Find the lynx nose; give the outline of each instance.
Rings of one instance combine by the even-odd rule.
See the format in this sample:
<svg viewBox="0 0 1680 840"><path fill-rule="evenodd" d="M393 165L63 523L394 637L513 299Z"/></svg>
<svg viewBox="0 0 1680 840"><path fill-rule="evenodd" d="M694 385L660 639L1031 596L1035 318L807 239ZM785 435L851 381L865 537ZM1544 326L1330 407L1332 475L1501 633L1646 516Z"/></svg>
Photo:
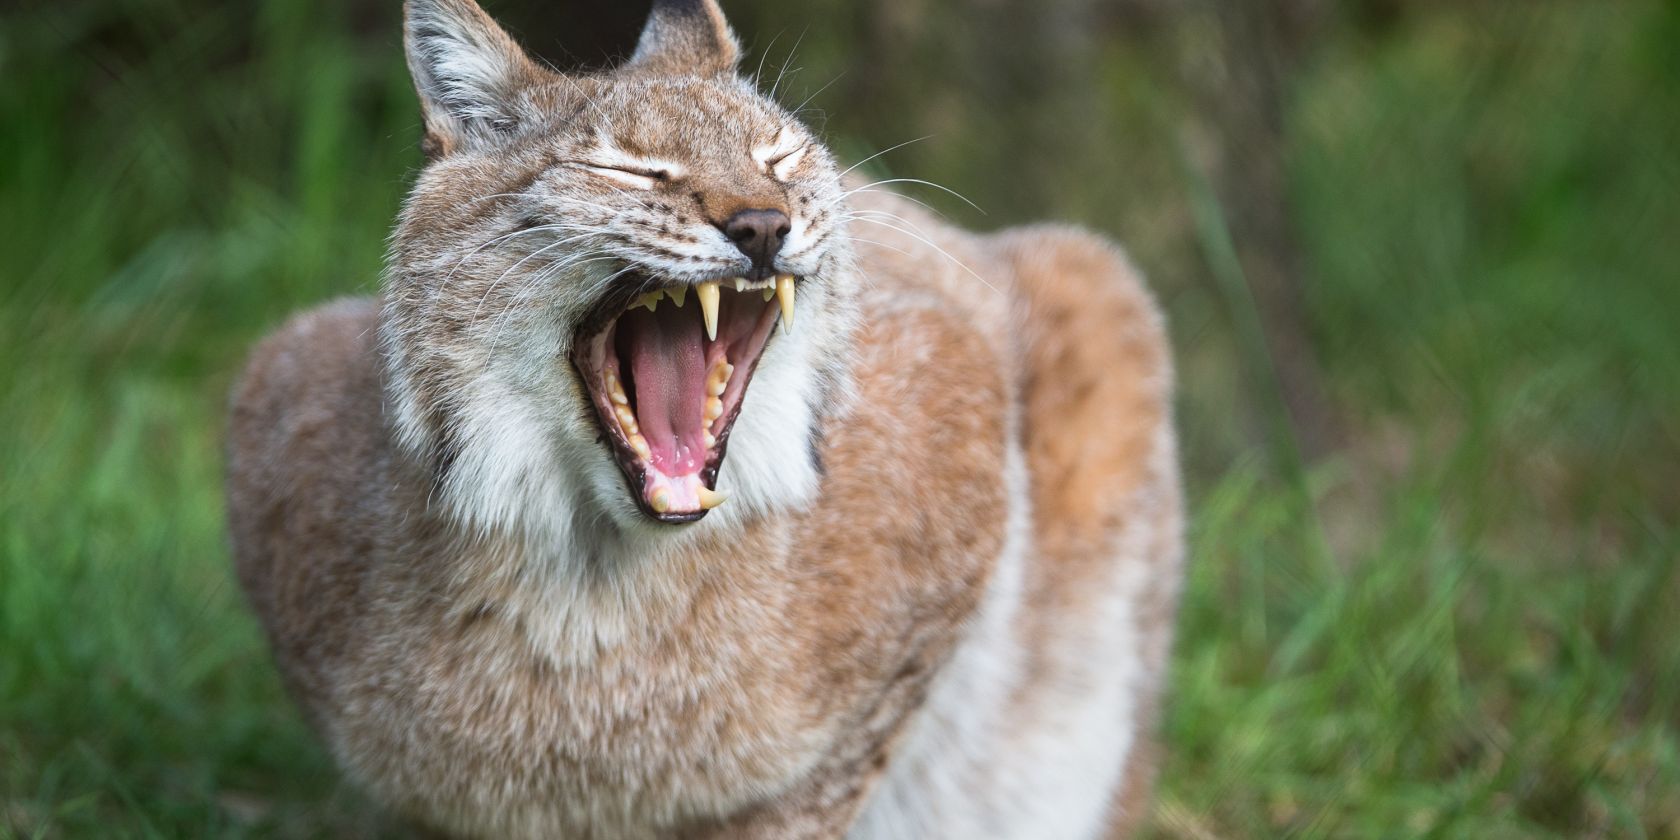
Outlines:
<svg viewBox="0 0 1680 840"><path fill-rule="evenodd" d="M773 262L791 228L790 219L783 211L774 209L748 209L737 212L724 223L723 232L752 262L751 279L764 279L774 274Z"/></svg>

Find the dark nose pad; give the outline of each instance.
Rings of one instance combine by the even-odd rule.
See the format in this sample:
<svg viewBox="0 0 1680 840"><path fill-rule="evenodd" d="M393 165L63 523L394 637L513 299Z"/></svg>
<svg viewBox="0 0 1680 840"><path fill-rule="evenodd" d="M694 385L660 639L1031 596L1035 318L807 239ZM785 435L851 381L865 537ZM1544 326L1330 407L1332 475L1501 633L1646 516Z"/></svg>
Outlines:
<svg viewBox="0 0 1680 840"><path fill-rule="evenodd" d="M722 228L725 234L752 262L751 279L757 280L767 278L774 274L773 263L791 227L790 219L783 211L772 209L750 209L737 212L725 222Z"/></svg>

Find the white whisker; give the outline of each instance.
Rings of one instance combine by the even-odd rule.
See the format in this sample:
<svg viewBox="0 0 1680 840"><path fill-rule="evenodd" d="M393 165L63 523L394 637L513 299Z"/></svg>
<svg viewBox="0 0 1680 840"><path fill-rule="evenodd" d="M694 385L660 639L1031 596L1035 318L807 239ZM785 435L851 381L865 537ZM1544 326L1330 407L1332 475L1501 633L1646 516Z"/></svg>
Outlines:
<svg viewBox="0 0 1680 840"><path fill-rule="evenodd" d="M984 215L985 211L965 196L945 186L929 181L913 178L894 178L880 180L846 192L843 197L852 195L865 189L895 183L913 183L932 187L945 192L961 200Z"/></svg>
<svg viewBox="0 0 1680 840"><path fill-rule="evenodd" d="M919 234L898 226L859 214L851 217L852 220L875 224L893 230L917 240L930 247L951 262L959 267L994 292L1001 292L967 265L950 254L931 240Z"/></svg>
<svg viewBox="0 0 1680 840"><path fill-rule="evenodd" d="M842 179L848 174L867 163L895 150L930 138L934 135L924 135L924 136L895 145L877 152L845 169L838 175Z"/></svg>

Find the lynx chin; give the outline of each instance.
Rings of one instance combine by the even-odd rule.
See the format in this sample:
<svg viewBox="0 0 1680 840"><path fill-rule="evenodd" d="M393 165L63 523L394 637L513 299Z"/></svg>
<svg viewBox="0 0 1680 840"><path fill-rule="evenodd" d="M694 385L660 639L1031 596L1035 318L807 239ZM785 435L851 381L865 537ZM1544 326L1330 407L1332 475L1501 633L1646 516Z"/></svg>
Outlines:
<svg viewBox="0 0 1680 840"><path fill-rule="evenodd" d="M298 316L257 348L232 398L226 491L238 572L289 689L348 777L400 820L441 836L492 838L1105 838L1125 835L1147 809L1155 723L1177 598L1182 550L1181 498L1170 412L1172 373L1161 315L1118 248L1076 228L1043 225L983 235L958 230L887 188L851 177L807 126L737 73L738 45L714 0L658 0L632 57L609 73L565 76L535 62L471 0L407 0L404 39L424 118L426 163L396 223L380 296L339 301Z"/></svg>

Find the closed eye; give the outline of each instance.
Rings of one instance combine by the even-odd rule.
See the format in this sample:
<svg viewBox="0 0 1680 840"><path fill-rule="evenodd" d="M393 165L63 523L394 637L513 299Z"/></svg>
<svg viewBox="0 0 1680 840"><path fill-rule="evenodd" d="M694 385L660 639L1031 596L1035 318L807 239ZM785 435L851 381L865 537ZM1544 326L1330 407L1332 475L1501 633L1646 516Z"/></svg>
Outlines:
<svg viewBox="0 0 1680 840"><path fill-rule="evenodd" d="M766 169L778 180L786 181L802 160L809 147L803 145L784 153L775 156L765 161Z"/></svg>
<svg viewBox="0 0 1680 840"><path fill-rule="evenodd" d="M675 180L679 175L671 169L664 167L632 167L584 162L577 165L582 169L635 189L650 190Z"/></svg>

